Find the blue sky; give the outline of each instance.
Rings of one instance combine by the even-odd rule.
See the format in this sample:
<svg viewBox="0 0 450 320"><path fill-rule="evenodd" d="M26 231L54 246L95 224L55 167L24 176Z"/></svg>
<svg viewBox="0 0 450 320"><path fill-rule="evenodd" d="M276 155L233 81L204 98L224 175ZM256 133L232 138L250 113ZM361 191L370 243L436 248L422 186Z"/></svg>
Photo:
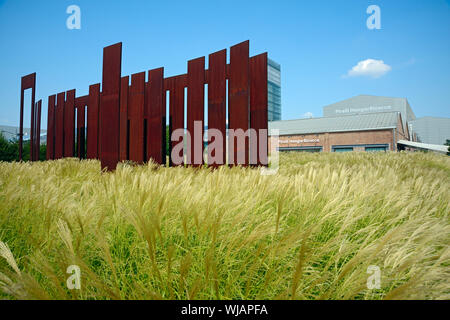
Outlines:
<svg viewBox="0 0 450 320"><path fill-rule="evenodd" d="M314 116L322 116L322 106L360 94L369 94L408 98L416 116L450 116L450 0L418 1L413 0L367 1L352 0L308 1L133 1L110 1L76 0L40 1L0 0L0 45L1 49L0 70L0 125L19 125L20 77L37 71L37 99L43 99L42 127L46 127L47 111L47 99L49 95L75 88L78 96L87 94L89 84L101 82L102 47L118 42L123 42L122 74L127 75L163 66L167 77L187 71L187 60L211 53L249 39L251 55L265 52L282 66L282 119L300 118L310 111ZM381 60L388 70L374 78L369 75L346 76L351 68L368 59ZM68 30L66 8L73 3L81 8L81 30ZM381 7L381 30L369 30L366 25L368 6L373 4ZM26 127L30 117L28 108L25 114Z"/></svg>

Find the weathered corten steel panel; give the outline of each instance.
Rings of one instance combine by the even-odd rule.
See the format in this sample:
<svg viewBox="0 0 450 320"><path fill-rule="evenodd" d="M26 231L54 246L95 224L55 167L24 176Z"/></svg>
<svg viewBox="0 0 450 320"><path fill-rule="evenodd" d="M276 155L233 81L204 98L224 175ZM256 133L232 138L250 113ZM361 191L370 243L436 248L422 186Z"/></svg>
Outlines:
<svg viewBox="0 0 450 320"><path fill-rule="evenodd" d="M250 163L260 166L261 165L268 165L268 152L267 145L268 139L267 135L268 123L268 88L267 53L264 53L250 58L250 127L256 131L257 135L257 139L250 137Z"/></svg>
<svg viewBox="0 0 450 320"><path fill-rule="evenodd" d="M119 161L127 160L127 155L128 133L128 98L129 80L129 76L124 76L126 77L122 77L121 82L120 108L120 126L119 131L120 129L119 148Z"/></svg>
<svg viewBox="0 0 450 320"><path fill-rule="evenodd" d="M120 98L121 66L122 42L117 44L105 47L103 53L103 65L102 88L101 101L100 106L101 110L100 115L100 123L101 154L100 156L102 169L107 168L107 170L115 170L119 159L119 138Z"/></svg>
<svg viewBox="0 0 450 320"><path fill-rule="evenodd" d="M65 96L65 92L57 93L57 101L55 115L55 144L54 149L55 155L55 159L59 159L63 157L64 143L64 110Z"/></svg>
<svg viewBox="0 0 450 320"><path fill-rule="evenodd" d="M33 122L34 124L34 113L35 99L36 77L36 73L32 73L21 78L21 89L20 112L19 137L19 160L23 160L23 128L24 106L24 91L28 89L32 89L31 104L31 120L30 143L30 160L34 159L33 158L33 152L32 154L33 147L32 140L33 142L34 135L33 131L34 127Z"/></svg>
<svg viewBox="0 0 450 320"><path fill-rule="evenodd" d="M165 148L166 124L166 110L165 101L164 80L163 76L164 72L163 68L149 70L148 76L149 82L147 105L146 107L148 116L147 125L147 162L151 159L158 164L165 164L166 160Z"/></svg>
<svg viewBox="0 0 450 320"><path fill-rule="evenodd" d="M226 51L225 49L209 55L208 86L208 144L213 143L215 147L213 151L212 148L208 148L208 166L218 167L216 166L226 164ZM211 129L217 129L221 134L222 140L214 141Z"/></svg>
<svg viewBox="0 0 450 320"><path fill-rule="evenodd" d="M87 106L89 101L89 95L84 95L86 96L76 97L75 100L75 108L81 107L83 106Z"/></svg>
<svg viewBox="0 0 450 320"><path fill-rule="evenodd" d="M99 115L100 107L99 109L100 97L100 84L94 84L89 87L89 94L87 112L87 159L98 159L99 157Z"/></svg>
<svg viewBox="0 0 450 320"><path fill-rule="evenodd" d="M199 58L188 61L188 66L187 85L188 89L187 116L187 129L191 137L190 146L187 147L187 164L190 164L194 166L201 166L203 163L203 146L204 124L204 95L205 73L205 60L204 56ZM195 123L197 124L195 129Z"/></svg>
<svg viewBox="0 0 450 320"><path fill-rule="evenodd" d="M129 160L139 163L144 162L144 112L145 78L145 72L142 72L131 75L131 85L129 91L128 117L129 121Z"/></svg>
<svg viewBox="0 0 450 320"><path fill-rule="evenodd" d="M149 88L149 83L147 80L144 85L144 104L143 113L143 117L147 122L148 116L148 111L147 104L148 106ZM146 133L145 131L144 138L146 138ZM144 148L148 147L145 144ZM145 79L145 76L144 77Z"/></svg>
<svg viewBox="0 0 450 320"><path fill-rule="evenodd" d="M54 159L54 146L55 114L55 107L56 95L51 95L48 99L48 110L47 131L47 140L46 159L49 160Z"/></svg>
<svg viewBox="0 0 450 320"><path fill-rule="evenodd" d="M41 116L42 100L39 100L36 104L37 108L36 109L36 116L35 129L36 127L35 134L35 161L39 161L40 149L40 141L41 121Z"/></svg>
<svg viewBox="0 0 450 320"><path fill-rule="evenodd" d="M35 159L35 146L36 122L36 116L37 102L34 102L36 103L32 106L31 113L31 120L30 139L30 161L34 161Z"/></svg>
<svg viewBox="0 0 450 320"><path fill-rule="evenodd" d="M245 132L248 130L249 122L249 41L245 41L230 48L229 88L228 95L229 93L229 130L237 130ZM229 134L229 151L232 151L233 155L229 155L229 163L233 165L241 164L246 166L248 163L248 136L245 137L245 143L239 143L238 139L233 139L233 135Z"/></svg>
<svg viewBox="0 0 450 320"><path fill-rule="evenodd" d="M85 140L86 130L85 117L86 107L88 104L89 95L79 97L75 99L75 104L77 115L76 134L77 132L77 157L80 159L86 159L85 145L86 141Z"/></svg>
<svg viewBox="0 0 450 320"><path fill-rule="evenodd" d="M86 126L82 126L84 127L79 127L78 131L79 135L78 149L77 152L79 158L82 159L86 159ZM79 116L81 117L85 117L86 109L86 107L81 107L80 109Z"/></svg>
<svg viewBox="0 0 450 320"><path fill-rule="evenodd" d="M179 138L173 141L171 140L172 134L176 129L183 130L184 135L184 90L186 83L186 76L180 76L171 78L170 86L169 101L169 132L170 154L170 160L169 165L173 166L174 162L177 165L184 165L184 147L180 149L178 156L180 161L173 161L172 156L172 151L173 147L183 142L183 138L180 133Z"/></svg>
<svg viewBox="0 0 450 320"><path fill-rule="evenodd" d="M81 106L77 107L77 154L78 158L83 159L85 158L85 129L86 131L85 124L85 106Z"/></svg>
<svg viewBox="0 0 450 320"><path fill-rule="evenodd" d="M66 95L66 99L64 109L64 157L74 157L74 138L75 130L75 89L69 91L67 91Z"/></svg>
<svg viewBox="0 0 450 320"><path fill-rule="evenodd" d="M35 148L36 142L35 144L36 128L36 115L37 103L34 103L34 104L31 109L31 114L30 143L30 161L35 161Z"/></svg>
<svg viewBox="0 0 450 320"><path fill-rule="evenodd" d="M38 137L38 116L39 102L38 100L35 104L35 112L34 117L35 115L34 126L34 142L33 140L34 147L33 145L34 149L33 151L34 153L33 160L36 161L38 160L38 154L37 149L38 143L37 145Z"/></svg>

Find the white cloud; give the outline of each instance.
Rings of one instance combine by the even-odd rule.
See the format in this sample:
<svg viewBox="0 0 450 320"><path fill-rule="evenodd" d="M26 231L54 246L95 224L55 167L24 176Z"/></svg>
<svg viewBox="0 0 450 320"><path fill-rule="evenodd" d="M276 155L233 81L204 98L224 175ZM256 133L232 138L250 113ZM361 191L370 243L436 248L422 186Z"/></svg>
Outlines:
<svg viewBox="0 0 450 320"><path fill-rule="evenodd" d="M367 59L362 61L358 62L356 66L352 67L352 69L348 71L347 75L344 77L349 77L366 76L374 78L378 78L384 75L392 69L389 65L385 64L383 60Z"/></svg>
<svg viewBox="0 0 450 320"><path fill-rule="evenodd" d="M312 112L307 112L303 114L302 117L305 118L313 118L313 116L314 116Z"/></svg>

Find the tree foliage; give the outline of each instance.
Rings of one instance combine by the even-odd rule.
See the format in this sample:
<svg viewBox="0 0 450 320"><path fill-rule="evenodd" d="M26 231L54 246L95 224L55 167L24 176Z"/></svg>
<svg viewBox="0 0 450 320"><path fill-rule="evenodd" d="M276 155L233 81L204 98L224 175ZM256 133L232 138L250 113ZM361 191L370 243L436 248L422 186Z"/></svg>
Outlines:
<svg viewBox="0 0 450 320"><path fill-rule="evenodd" d="M10 141L4 137L4 135L0 132L0 161L10 162L15 161L19 161L19 142L17 139ZM30 141L23 141L23 161L30 161ZM39 160L46 160L46 145L40 145L39 156Z"/></svg>

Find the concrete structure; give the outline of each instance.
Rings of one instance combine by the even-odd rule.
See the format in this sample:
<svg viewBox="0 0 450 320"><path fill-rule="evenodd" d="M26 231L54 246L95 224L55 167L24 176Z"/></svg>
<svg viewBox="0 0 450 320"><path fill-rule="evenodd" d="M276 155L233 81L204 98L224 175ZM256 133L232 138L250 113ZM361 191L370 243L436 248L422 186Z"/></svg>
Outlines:
<svg viewBox="0 0 450 320"><path fill-rule="evenodd" d="M268 121L274 121L281 120L281 65L272 60L268 58Z"/></svg>
<svg viewBox="0 0 450 320"><path fill-rule="evenodd" d="M416 150L424 150L437 152L446 154L449 150L449 146L443 145L428 144L417 142L402 140L400 140L396 143L399 145L399 149L403 149L405 147L410 148Z"/></svg>
<svg viewBox="0 0 450 320"><path fill-rule="evenodd" d="M269 130L274 129L279 129L279 151L333 152L360 151L398 151L397 141L402 140L410 140L410 136L407 128L403 126L403 120L400 112L381 112L379 113L349 115L341 116L269 122Z"/></svg>
<svg viewBox="0 0 450 320"><path fill-rule="evenodd" d="M7 140L12 141L16 139L18 140L19 138L20 129L19 127L11 126L1 126L0 124L0 134L2 134ZM31 132L30 128L24 128L23 131L23 141L27 141L30 140L30 132ZM40 144L45 144L46 142L46 130L41 129L40 138Z"/></svg>
<svg viewBox="0 0 450 320"><path fill-rule="evenodd" d="M400 98L366 95L359 95L354 97L331 104L323 107L323 113L324 117L334 117L346 115L372 113L396 111L400 112L403 120L403 126L406 126L407 122L413 121L416 117L409 104L408 100L405 98Z"/></svg>
<svg viewBox="0 0 450 320"><path fill-rule="evenodd" d="M450 118L432 117L421 117L423 118L418 118L409 122L409 129L417 135L417 140L423 143L430 144L441 145L445 144L446 140L449 139L450 141Z"/></svg>

